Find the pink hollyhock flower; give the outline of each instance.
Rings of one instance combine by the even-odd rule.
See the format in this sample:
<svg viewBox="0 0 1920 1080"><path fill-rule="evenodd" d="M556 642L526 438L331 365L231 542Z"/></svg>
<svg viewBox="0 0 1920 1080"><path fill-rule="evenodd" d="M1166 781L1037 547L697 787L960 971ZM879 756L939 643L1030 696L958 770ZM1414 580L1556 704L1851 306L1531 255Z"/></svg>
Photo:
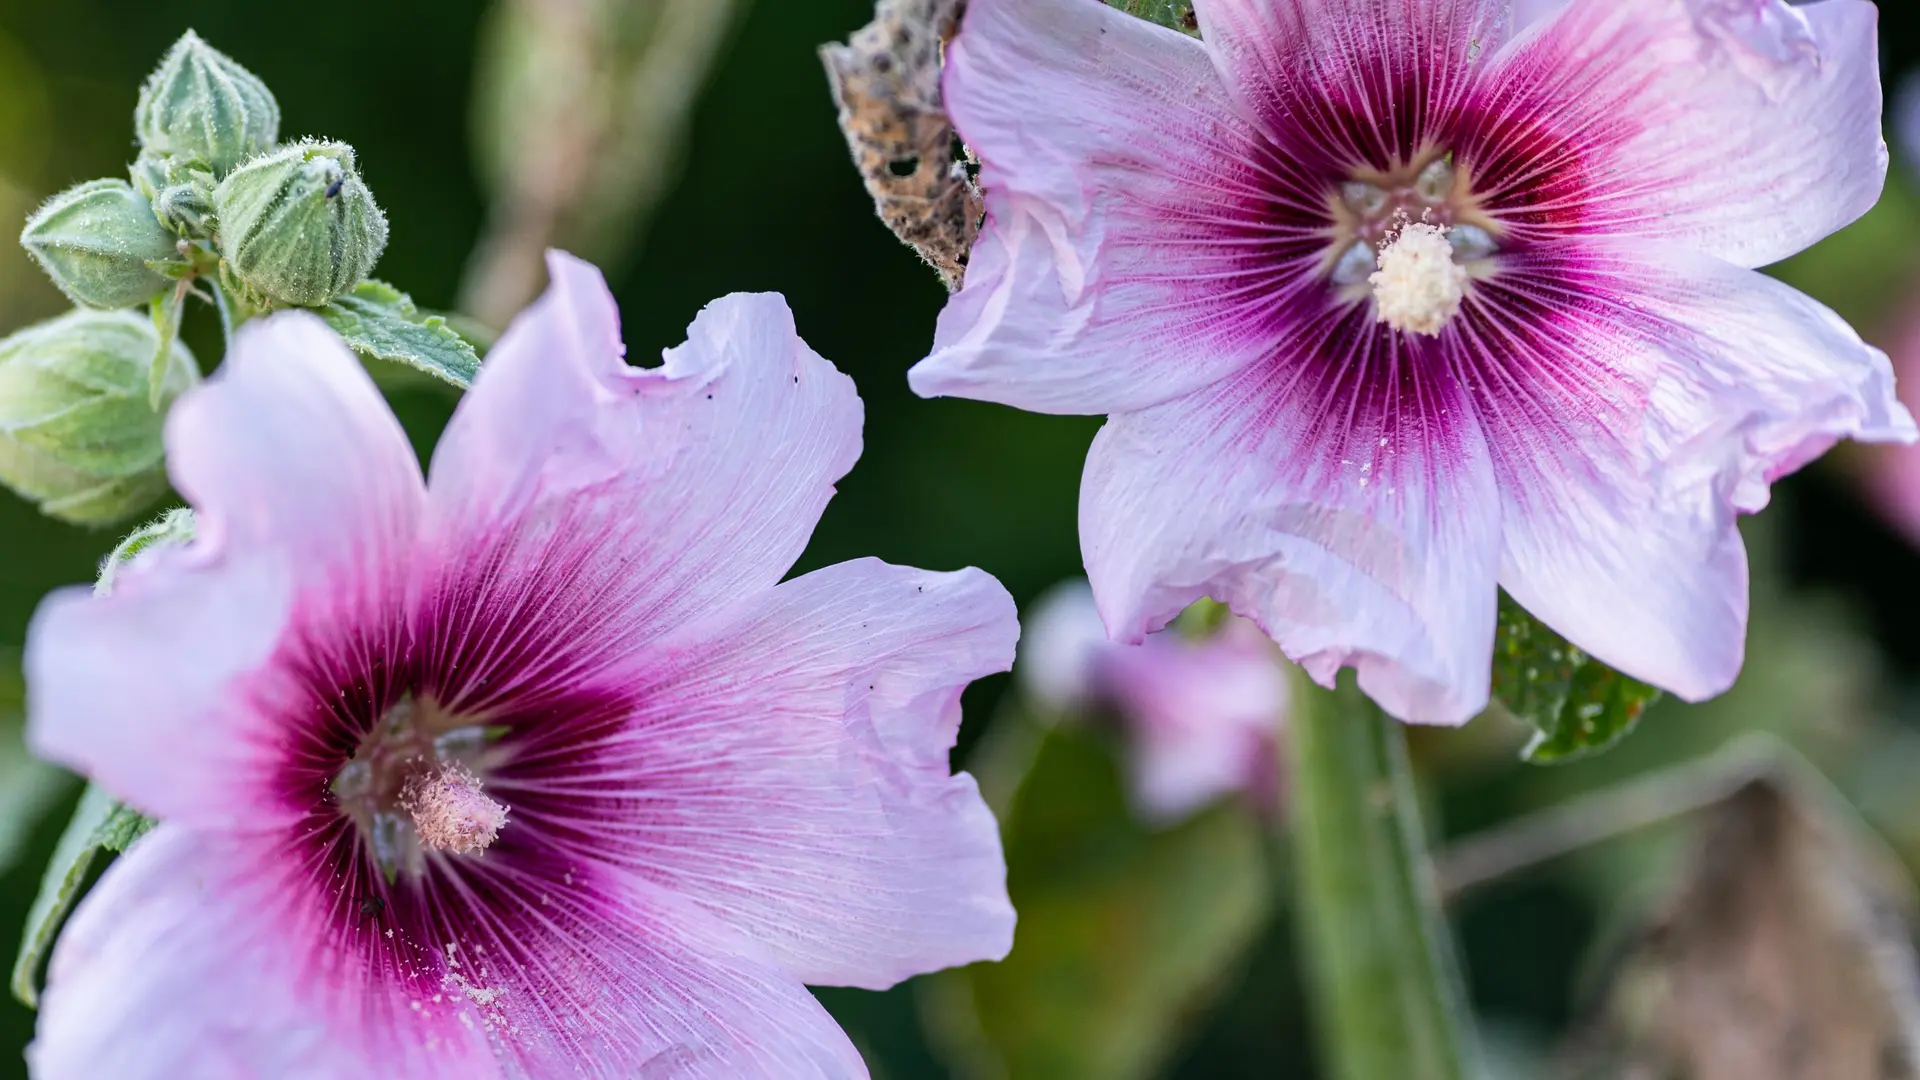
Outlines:
<svg viewBox="0 0 1920 1080"><path fill-rule="evenodd" d="M1086 582L1074 582L1051 589L1031 610L1017 670L1029 694L1047 709L1073 711L1110 709L1125 726L1130 795L1141 818L1160 824L1175 822L1233 792L1245 792L1264 810L1279 807L1278 732L1288 704L1288 684L1273 645L1251 622L1234 617L1204 641L1189 639L1172 630L1151 634L1139 645L1116 644L1108 639Z"/></svg>
<svg viewBox="0 0 1920 1080"><path fill-rule="evenodd" d="M883 987L916 973L1005 954L1013 924L995 826L970 777L948 773L962 686L1010 664L1017 628L1010 597L983 572L937 574L860 560L781 582L860 445L861 406L850 381L804 345L779 297L735 295L712 304L657 369L625 366L612 297L585 263L554 256L552 289L504 335L438 446L428 487L400 429L351 355L315 318L286 313L247 328L218 377L179 404L166 433L175 482L198 509L198 540L135 562L105 598L58 594L36 616L28 652L31 742L165 822L110 869L60 939L30 1060L39 1080L863 1077L861 1058L802 983Z"/></svg>
<svg viewBox="0 0 1920 1080"><path fill-rule="evenodd" d="M1110 632L1133 642L1203 594L1253 618L1323 683L1348 664L1382 705L1408 721L1460 723L1487 702L1497 583L1559 632L1615 667L1695 700L1727 688L1743 659L1747 569L1735 519L1766 504L1769 484L1841 439L1912 440L1886 361L1822 305L1749 269L1792 254L1858 216L1876 200L1886 173L1872 3L1838 0L1793 7L1779 0L1196 0L1204 44L1086 0L973 0L949 56L946 99L960 134L979 156L989 215L962 290L942 313L933 354L911 373L917 392L975 397L1044 412L1111 414L1087 460L1080 524L1089 577Z"/></svg>
<svg viewBox="0 0 1920 1080"><path fill-rule="evenodd" d="M1900 532L1909 542L1920 545L1920 448L1908 446L1873 447L1861 476L1873 506L1884 520ZM1899 384L1901 400L1912 410L1920 393L1920 381L1914 378L1920 363L1920 304L1909 301L1892 314L1887 342ZM1890 126L1895 136L1895 146L1907 163L1909 177L1920 180L1920 76L1905 79L1896 98ZM1907 284L1908 296L1920 299L1920 277Z"/></svg>
<svg viewBox="0 0 1920 1080"><path fill-rule="evenodd" d="M1872 505L1882 519L1910 543L1920 546L1920 446L1877 446L1865 462L1860 478ZM1895 316L1889 347L1895 369L1900 377L1901 398L1911 409L1920 395L1920 304L1916 304ZM1909 284L1910 295L1920 296L1920 279Z"/></svg>

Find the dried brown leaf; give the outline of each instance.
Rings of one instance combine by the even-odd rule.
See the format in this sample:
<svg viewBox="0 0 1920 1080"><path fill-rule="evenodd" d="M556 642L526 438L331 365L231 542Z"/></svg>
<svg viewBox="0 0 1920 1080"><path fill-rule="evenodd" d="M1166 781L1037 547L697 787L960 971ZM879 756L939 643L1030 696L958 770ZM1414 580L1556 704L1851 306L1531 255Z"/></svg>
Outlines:
<svg viewBox="0 0 1920 1080"><path fill-rule="evenodd" d="M820 51L839 112L839 122L881 220L938 272L950 291L959 289L983 213L982 198L963 161L955 155L955 137L942 103L940 85L943 45L956 29L965 0L879 0L874 21L854 34L848 43L824 46Z"/></svg>
<svg viewBox="0 0 1920 1080"><path fill-rule="evenodd" d="M1784 772L1754 779L1705 814L1685 880L1640 934L1608 987L1604 1017L1576 1054L1575 1075L1640 1080L1913 1080L1920 1075L1920 985L1910 934L1912 887L1884 849L1827 791Z"/></svg>

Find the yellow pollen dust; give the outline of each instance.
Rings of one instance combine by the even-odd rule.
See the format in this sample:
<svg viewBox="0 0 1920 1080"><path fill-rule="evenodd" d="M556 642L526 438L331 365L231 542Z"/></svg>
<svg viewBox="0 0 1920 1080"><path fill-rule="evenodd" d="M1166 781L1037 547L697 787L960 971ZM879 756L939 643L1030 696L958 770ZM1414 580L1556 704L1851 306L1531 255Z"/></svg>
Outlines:
<svg viewBox="0 0 1920 1080"><path fill-rule="evenodd" d="M428 847L448 854L475 855L484 851L497 837L507 818L508 808L483 794L479 779L470 771L455 762L431 772L417 775L409 780L401 792L400 807L411 815L419 841Z"/></svg>
<svg viewBox="0 0 1920 1080"><path fill-rule="evenodd" d="M1377 255L1377 270L1369 278L1379 320L1400 331L1436 336L1462 305L1469 273L1453 261L1453 249L1443 228L1423 222L1402 223L1390 236Z"/></svg>

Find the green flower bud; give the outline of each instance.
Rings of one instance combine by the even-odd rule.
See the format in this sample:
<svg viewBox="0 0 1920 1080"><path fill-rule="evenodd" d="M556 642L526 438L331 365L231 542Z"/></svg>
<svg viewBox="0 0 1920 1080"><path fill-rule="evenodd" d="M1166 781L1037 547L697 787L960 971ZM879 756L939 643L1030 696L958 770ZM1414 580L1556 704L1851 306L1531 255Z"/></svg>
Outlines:
<svg viewBox="0 0 1920 1080"><path fill-rule="evenodd" d="M227 176L213 192L212 205L218 223L216 240L227 270L259 300L284 305L316 307L350 291L370 274L386 243L388 223L355 169L354 151L344 143L310 142L289 145L250 160Z"/></svg>
<svg viewBox="0 0 1920 1080"><path fill-rule="evenodd" d="M210 225L211 197L215 182L211 173L200 168L183 165L179 160L151 151L143 151L128 170L134 186L150 203L154 215L163 226L177 235L205 239Z"/></svg>
<svg viewBox="0 0 1920 1080"><path fill-rule="evenodd" d="M145 149L201 162L220 177L251 155L271 149L277 141L280 118L278 103L261 80L189 31L175 43L142 88L135 114L136 133Z"/></svg>
<svg viewBox="0 0 1920 1080"><path fill-rule="evenodd" d="M162 385L159 410L149 405L149 379L160 340L149 318L128 311L100 312L81 309L20 331L0 342L0 482L37 504L48 516L83 525L106 525L140 513L168 488L163 462L162 426L167 406L200 378L189 350L175 342Z"/></svg>
<svg viewBox="0 0 1920 1080"><path fill-rule="evenodd" d="M20 241L56 285L77 304L101 308L119 308L144 303L169 285L168 280L153 269L150 263L177 258L176 240L160 224L146 198L125 181L102 179L79 185L53 197L28 219Z"/></svg>

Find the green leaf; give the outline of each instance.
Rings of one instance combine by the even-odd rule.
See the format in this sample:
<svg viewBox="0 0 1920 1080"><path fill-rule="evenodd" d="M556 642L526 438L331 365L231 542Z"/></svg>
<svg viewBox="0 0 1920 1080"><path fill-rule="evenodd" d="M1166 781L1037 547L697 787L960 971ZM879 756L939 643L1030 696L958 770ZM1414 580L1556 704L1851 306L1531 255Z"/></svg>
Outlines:
<svg viewBox="0 0 1920 1080"><path fill-rule="evenodd" d="M1632 731L1647 708L1662 696L1659 690L1617 672L1578 649L1502 594L1494 654L1493 695L1509 712L1533 727L1537 733L1521 753L1524 759L1537 764L1556 764L1576 760L1608 749Z"/></svg>
<svg viewBox="0 0 1920 1080"><path fill-rule="evenodd" d="M1020 914L1013 950L1005 960L942 973L924 984L924 1005L935 1035L960 1077L1072 1077L1078 1080L1143 1080L1156 1074L1268 925L1273 889L1262 827L1241 803L1224 802L1172 828L1156 831L1136 822L1129 809L1110 741L1084 728L1063 726L1044 733L1002 817L1011 895ZM1002 715L1002 728L1017 725L1033 738L1034 722L1018 715ZM983 788L998 788L998 778L981 777Z"/></svg>
<svg viewBox="0 0 1920 1080"><path fill-rule="evenodd" d="M37 977L43 962L79 892L98 851L123 852L155 824L119 802L97 785L88 785L45 871L39 892L30 908L10 980L15 997L30 1007L38 1007Z"/></svg>
<svg viewBox="0 0 1920 1080"><path fill-rule="evenodd" d="M383 282L369 280L356 287L353 292L315 311L358 352L377 359L405 364L464 389L470 386L480 362L474 347L440 316L422 314L407 295Z"/></svg>
<svg viewBox="0 0 1920 1080"><path fill-rule="evenodd" d="M1181 32L1198 35L1198 26L1191 0L1105 0L1109 5L1124 12Z"/></svg>

